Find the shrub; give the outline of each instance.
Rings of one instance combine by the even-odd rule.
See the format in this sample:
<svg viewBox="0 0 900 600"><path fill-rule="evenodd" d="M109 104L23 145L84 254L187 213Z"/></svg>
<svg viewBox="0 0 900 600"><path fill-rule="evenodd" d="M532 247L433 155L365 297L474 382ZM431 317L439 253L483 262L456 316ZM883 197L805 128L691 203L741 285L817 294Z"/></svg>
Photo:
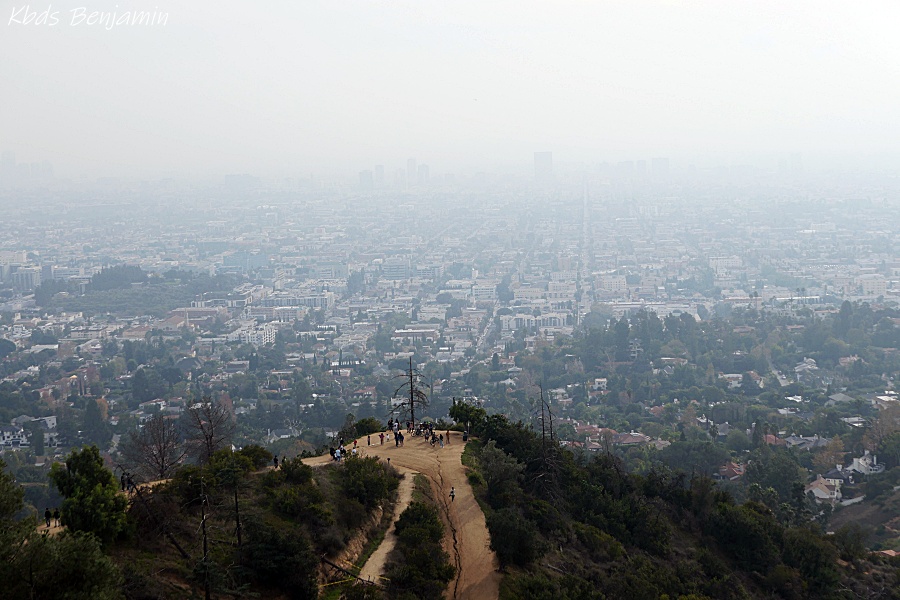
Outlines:
<svg viewBox="0 0 900 600"><path fill-rule="evenodd" d="M245 564L255 581L267 586L277 586L289 592L289 597L299 599L316 598L318 594L316 575L318 561L305 535L299 535L295 532L277 528L258 519L247 517L246 522L247 541L245 543Z"/></svg>
<svg viewBox="0 0 900 600"><path fill-rule="evenodd" d="M280 469L285 473L285 478L287 482L298 485L302 485L312 481L313 475L313 468L303 463L301 459L296 458L294 459L286 459L282 461Z"/></svg>
<svg viewBox="0 0 900 600"><path fill-rule="evenodd" d="M431 598L440 596L449 581L454 577L456 570L449 562L449 557L440 544L445 529L435 506L414 500L401 515L395 527L398 538L398 543L387 571L392 597Z"/></svg>
<svg viewBox="0 0 900 600"><path fill-rule="evenodd" d="M792 528L785 531L783 559L786 564L796 567L813 588L821 590L830 589L839 579L839 575L836 569L837 551L831 544L816 533L806 528Z"/></svg>
<svg viewBox="0 0 900 600"><path fill-rule="evenodd" d="M258 445L249 445L238 451L237 454L247 457L251 462L255 469L260 469L265 467L272 463L273 455L271 452Z"/></svg>
<svg viewBox="0 0 900 600"><path fill-rule="evenodd" d="M377 458L373 457L360 458L351 456L338 467L332 471L336 480L342 491L347 497L357 500L367 509L373 509L382 501L388 498L399 485L399 480L389 472L385 466L381 464Z"/></svg>
<svg viewBox="0 0 900 600"><path fill-rule="evenodd" d="M367 417L360 420L355 423L356 433L356 437L360 437L371 434L377 433L385 429L381 421L373 417Z"/></svg>
<svg viewBox="0 0 900 600"><path fill-rule="evenodd" d="M544 550L538 536L534 523L523 518L515 511L509 508L504 508L493 513L486 518L491 540L490 547L495 551L502 568L510 564L521 566L527 565L542 555Z"/></svg>
<svg viewBox="0 0 900 600"><path fill-rule="evenodd" d="M618 559L624 554L624 550L622 546L615 538L595 527L575 522L573 524L575 533L579 541L587 550L592 560L599 561L613 561Z"/></svg>

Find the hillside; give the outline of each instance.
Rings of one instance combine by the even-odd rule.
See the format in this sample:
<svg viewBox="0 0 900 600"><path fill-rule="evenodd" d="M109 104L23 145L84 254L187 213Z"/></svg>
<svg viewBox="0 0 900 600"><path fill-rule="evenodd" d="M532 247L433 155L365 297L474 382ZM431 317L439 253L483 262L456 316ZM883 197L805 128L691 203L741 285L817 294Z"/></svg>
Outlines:
<svg viewBox="0 0 900 600"><path fill-rule="evenodd" d="M464 445L456 432L444 449L410 435L402 448L389 441L369 447L360 437L358 454L337 463L329 455L281 461L278 469L271 468L272 455L258 447L216 452L205 466L182 466L170 480L123 494L93 447L69 455L65 468L54 468L51 478L67 499L62 508L67 532L47 538L11 518L21 506L22 489L4 475L2 490L5 556L0 575L12 583L11 593L54 599L63 585L71 598L300 598L358 599L413 598L598 600L615 598L654 599L890 599L900 597L900 560L868 553L849 535L826 536L800 505L772 510L761 502L738 503L711 480L657 469L643 474L627 473L621 460L610 454L575 455L554 441L504 417L472 413L472 425L480 437ZM80 571L76 577L63 566L67 556L79 556ZM26 574L36 561L47 565L40 580ZM26 536L25 555L14 550L16 536Z"/></svg>
<svg viewBox="0 0 900 600"><path fill-rule="evenodd" d="M798 505L794 511L782 506L777 513L761 503L751 501L741 505L709 479L657 469L641 475L627 473L621 461L613 455L576 456L520 424L513 424L501 416L491 416L478 423L483 442L469 446L463 460L472 468L469 477L486 512L492 543L505 573L499 597L503 599L704 598L725 599L768 598L900 598L898 560L860 552L845 536L826 537L818 524Z"/></svg>

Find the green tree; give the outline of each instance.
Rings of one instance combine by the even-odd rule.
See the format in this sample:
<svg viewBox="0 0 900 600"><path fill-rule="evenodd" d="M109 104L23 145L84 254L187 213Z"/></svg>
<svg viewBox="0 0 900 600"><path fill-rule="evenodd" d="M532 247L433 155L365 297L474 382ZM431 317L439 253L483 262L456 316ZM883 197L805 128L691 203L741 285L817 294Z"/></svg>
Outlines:
<svg viewBox="0 0 900 600"><path fill-rule="evenodd" d="M735 452L743 452L749 450L751 447L751 440L743 431L736 429L732 429L728 434L725 441L725 444L728 449Z"/></svg>
<svg viewBox="0 0 900 600"><path fill-rule="evenodd" d="M113 600L124 598L121 588L123 579L115 563L103 553L99 540L93 534L82 532L66 532L58 536L43 536L32 532L11 563L0 568L4 584L3 595L9 598L62 598L74 600Z"/></svg>
<svg viewBox="0 0 900 600"><path fill-rule="evenodd" d="M36 519L32 516L17 520L23 509L23 490L6 471L6 464L0 459L0 580L2 584L2 596L6 598L64 598L74 600L109 600L121 598L121 577L118 570L109 558L103 555L99 541L92 534L65 532L58 536L44 536L36 532Z"/></svg>
<svg viewBox="0 0 900 600"><path fill-rule="evenodd" d="M485 410L462 401L457 401L455 398L449 412L449 416L458 423L471 428L471 431L478 432L487 415Z"/></svg>
<svg viewBox="0 0 900 600"><path fill-rule="evenodd" d="M48 477L65 499L62 508L62 524L73 531L91 532L104 542L112 541L124 528L127 499L118 493L118 487L112 472L104 466L102 457L96 446L86 446L81 451L75 450L68 455L64 465L55 462Z"/></svg>
<svg viewBox="0 0 900 600"><path fill-rule="evenodd" d="M750 484L757 483L764 489L771 487L777 492L781 502L791 502L795 486L801 483L806 479L801 472L801 468L789 451L782 449L771 449L767 447L762 447L753 452L746 472L747 480Z"/></svg>
<svg viewBox="0 0 900 600"><path fill-rule="evenodd" d="M112 433L108 425L104 420L99 406L96 400L90 398L86 400L83 424L83 428L85 439L89 442L105 448L108 447L112 437Z"/></svg>
<svg viewBox="0 0 900 600"><path fill-rule="evenodd" d="M511 508L504 508L493 512L487 518L487 526L490 532L490 546L496 553L502 569L510 565L525 566L537 559L544 552L535 525L529 520L524 518Z"/></svg>
<svg viewBox="0 0 900 600"><path fill-rule="evenodd" d="M29 438L33 452L37 456L43 456L44 452L44 434L42 424L38 421L33 421L26 424L26 428L29 432Z"/></svg>
<svg viewBox="0 0 900 600"><path fill-rule="evenodd" d="M6 339L0 338L0 359L4 358L10 354L16 351L16 344Z"/></svg>

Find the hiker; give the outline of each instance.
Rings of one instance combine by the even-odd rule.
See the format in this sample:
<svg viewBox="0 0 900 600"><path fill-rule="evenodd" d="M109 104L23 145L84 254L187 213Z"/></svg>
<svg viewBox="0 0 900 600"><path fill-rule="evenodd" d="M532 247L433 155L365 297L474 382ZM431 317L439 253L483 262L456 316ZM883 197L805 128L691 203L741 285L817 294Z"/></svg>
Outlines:
<svg viewBox="0 0 900 600"><path fill-rule="evenodd" d="M381 446L382 445L384 445L385 437L384 431L379 434Z"/></svg>
<svg viewBox="0 0 900 600"><path fill-rule="evenodd" d="M120 477L121 487L121 491L124 492L126 488L126 476L124 470Z"/></svg>
<svg viewBox="0 0 900 600"><path fill-rule="evenodd" d="M399 447L400 443L400 434L395 432L395 437L394 435L395 443L395 447Z"/></svg>
<svg viewBox="0 0 900 600"><path fill-rule="evenodd" d="M353 449L355 450L357 447L357 440L354 439L353 444Z"/></svg>
<svg viewBox="0 0 900 600"><path fill-rule="evenodd" d="M440 448L443 448L444 446L444 437L442 433L439 437L439 444Z"/></svg>
<svg viewBox="0 0 900 600"><path fill-rule="evenodd" d="M278 469L279 464L278 457L276 454L273 458L274 468L274 469Z"/></svg>
<svg viewBox="0 0 900 600"><path fill-rule="evenodd" d="M451 499L451 501L452 503L455 499L455 495L456 495L455 491L455 487L451 486L450 494L449 495Z"/></svg>
<svg viewBox="0 0 900 600"><path fill-rule="evenodd" d="M49 508L50 507L46 507L44 515L47 529L51 528L51 522L52 514Z"/></svg>
<svg viewBox="0 0 900 600"><path fill-rule="evenodd" d="M335 452L335 460L339 462L341 461L341 448L339 447Z"/></svg>
<svg viewBox="0 0 900 600"><path fill-rule="evenodd" d="M333 446L328 449L333 460L335 459L335 453L336 451L334 447Z"/></svg>
<svg viewBox="0 0 900 600"><path fill-rule="evenodd" d="M450 432L449 428L446 432L446 442L449 446L450 442Z"/></svg>
<svg viewBox="0 0 900 600"><path fill-rule="evenodd" d="M59 508L55 508L53 514L53 518L55 522L55 526L58 527L60 526L60 519L61 517L60 513Z"/></svg>
<svg viewBox="0 0 900 600"><path fill-rule="evenodd" d="M131 474L128 474L126 480L126 486L129 491L133 491L135 488L135 484Z"/></svg>
<svg viewBox="0 0 900 600"><path fill-rule="evenodd" d="M370 433L367 437L367 446L371 446L371 436Z"/></svg>

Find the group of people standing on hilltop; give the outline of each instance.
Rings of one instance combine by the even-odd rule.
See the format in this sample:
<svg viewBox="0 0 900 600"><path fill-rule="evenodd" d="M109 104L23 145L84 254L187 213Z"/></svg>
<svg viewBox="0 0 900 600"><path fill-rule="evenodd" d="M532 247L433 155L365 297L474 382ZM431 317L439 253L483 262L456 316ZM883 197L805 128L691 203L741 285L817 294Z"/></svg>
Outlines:
<svg viewBox="0 0 900 600"><path fill-rule="evenodd" d="M52 513L48 506L45 510L44 516L47 529L51 529L51 522L55 522L54 527L60 527L60 520L61 516L59 508L55 508Z"/></svg>
<svg viewBox="0 0 900 600"><path fill-rule="evenodd" d="M356 456L358 452L358 441L353 439L352 448L348 450L345 446L344 438L341 438L339 444L336 448L332 446L329 450L333 460L340 462L349 455Z"/></svg>
<svg viewBox="0 0 900 600"><path fill-rule="evenodd" d="M135 488L135 483L132 474L126 471L123 471L120 477L121 490L122 492L131 491Z"/></svg>

